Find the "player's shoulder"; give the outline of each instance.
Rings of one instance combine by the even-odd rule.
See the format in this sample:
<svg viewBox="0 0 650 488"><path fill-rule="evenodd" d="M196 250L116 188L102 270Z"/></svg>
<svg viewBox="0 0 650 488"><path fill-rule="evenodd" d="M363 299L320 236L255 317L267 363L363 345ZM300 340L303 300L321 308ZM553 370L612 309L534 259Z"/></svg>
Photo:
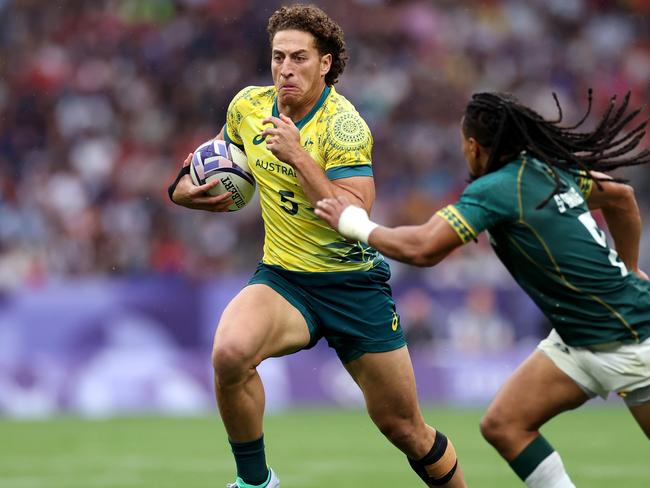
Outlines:
<svg viewBox="0 0 650 488"><path fill-rule="evenodd" d="M345 96L337 92L335 88L331 86L325 105L325 112L328 120L337 119L342 117L352 119L356 119L365 125L367 125L365 121L352 102L348 100Z"/></svg>
<svg viewBox="0 0 650 488"><path fill-rule="evenodd" d="M341 151L346 151L355 150L372 145L372 136L369 128L366 122L351 102L332 87L326 103L324 113L319 122L325 126L325 131L326 139Z"/></svg>
<svg viewBox="0 0 650 488"><path fill-rule="evenodd" d="M247 86L240 90L233 98L231 102L231 107L241 110L250 107L272 103L274 102L276 93L274 86Z"/></svg>
<svg viewBox="0 0 650 488"><path fill-rule="evenodd" d="M467 188L476 191L482 191L486 190L511 192L515 190L517 183L520 178L520 170L523 162L520 158L509 162L497 170L481 176L471 183Z"/></svg>
<svg viewBox="0 0 650 488"><path fill-rule="evenodd" d="M334 86L331 86L329 90L329 94L327 99L327 103L331 108L342 111L357 111L353 104L343 95L336 90Z"/></svg>

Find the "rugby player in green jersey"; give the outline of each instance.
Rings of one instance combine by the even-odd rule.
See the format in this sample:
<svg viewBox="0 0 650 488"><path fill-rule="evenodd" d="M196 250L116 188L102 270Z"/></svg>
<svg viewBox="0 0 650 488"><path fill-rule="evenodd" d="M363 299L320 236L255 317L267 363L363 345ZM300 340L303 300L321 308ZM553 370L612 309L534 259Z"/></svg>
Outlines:
<svg viewBox="0 0 650 488"><path fill-rule="evenodd" d="M237 465L237 479L231 488L279 487L278 476L267 467L263 439L264 389L256 368L266 358L285 355L311 347L324 336L364 394L369 415L384 435L406 454L412 467L428 486L466 487L452 443L441 433L426 424L419 409L412 366L388 283L390 271L382 256L366 245L350 243L313 213L318 199L343 196L369 211L375 196L371 162L372 135L356 109L333 86L342 72L347 58L341 29L321 10L313 6L282 7L269 18L273 86L243 88L230 103L222 132L217 136L243 148L258 186L265 229L264 256L254 276L224 310L217 329L212 353L217 401ZM214 198L204 193L213 185L193 186L186 173L191 157L187 158L178 179L170 188L170 196L176 204L209 211L225 211L230 203L229 193Z"/></svg>
<svg viewBox="0 0 650 488"><path fill-rule="evenodd" d="M559 456L538 431L543 424L561 412L578 407L597 394L606 397L611 390L619 394L646 435L650 437L650 282L637 265L641 227L639 211L631 188L601 173L622 166L646 163L650 160L650 150L632 153L644 135L645 122L625 134L620 132L640 111L628 112L629 94L619 107L614 98L596 128L589 132L577 131L590 113L592 96L589 92L589 109L580 124L567 128L560 127L562 112L558 101L559 120L549 122L508 94L476 93L466 107L462 123L462 148L472 180L457 202L438 211L428 222L420 226L382 227L369 220L366 211L339 197L318 201L316 213L351 240L367 243L388 257L419 266L433 266L458 247L476 238L485 229L498 258L553 324L552 332L513 374L495 397L481 423L482 434L501 454L527 486L538 488L574 487ZM616 246L610 249L604 234L591 215L590 209L601 209Z"/></svg>

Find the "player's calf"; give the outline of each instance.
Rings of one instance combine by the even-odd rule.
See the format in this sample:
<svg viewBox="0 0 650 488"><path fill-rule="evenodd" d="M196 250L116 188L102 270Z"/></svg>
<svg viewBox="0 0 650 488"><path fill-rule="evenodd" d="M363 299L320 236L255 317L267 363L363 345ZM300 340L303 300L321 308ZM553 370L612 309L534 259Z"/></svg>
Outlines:
<svg viewBox="0 0 650 488"><path fill-rule="evenodd" d="M446 436L437 430L432 448L426 456L419 460L415 461L409 458L409 463L413 469L428 486L440 486L445 485L452 480L457 469L458 463L456 453L452 443Z"/></svg>

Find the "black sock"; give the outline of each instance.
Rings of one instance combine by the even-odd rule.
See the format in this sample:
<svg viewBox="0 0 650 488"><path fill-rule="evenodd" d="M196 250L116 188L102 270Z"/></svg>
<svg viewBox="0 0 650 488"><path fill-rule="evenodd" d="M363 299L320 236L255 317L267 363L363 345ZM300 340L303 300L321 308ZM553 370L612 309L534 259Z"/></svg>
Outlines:
<svg viewBox="0 0 650 488"><path fill-rule="evenodd" d="M229 441L234 455L237 468L237 475L246 483L252 485L260 485L266 481L269 473L265 456L263 436L256 440L247 442L235 442Z"/></svg>

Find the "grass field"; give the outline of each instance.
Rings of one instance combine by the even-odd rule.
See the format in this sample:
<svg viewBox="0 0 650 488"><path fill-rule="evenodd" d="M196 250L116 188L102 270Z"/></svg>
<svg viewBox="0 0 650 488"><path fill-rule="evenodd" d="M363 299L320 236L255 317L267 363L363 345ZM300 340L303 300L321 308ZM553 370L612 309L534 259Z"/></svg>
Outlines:
<svg viewBox="0 0 650 488"><path fill-rule="evenodd" d="M0 488L223 488L233 477L233 464L223 429L216 416L209 418L128 418L94 421L66 418L37 422L0 420ZM421 486L402 456L379 435L363 412L334 410L300 410L267 418L266 440L269 462L281 476L283 488L401 488ZM578 487L595 488L650 488L650 445L624 408L603 407L584 409L566 414L549 424L544 432L561 454ZM475 410L426 409L426 419L454 438L470 487L505 488L522 486L506 465L481 438L477 428L481 411Z"/></svg>

